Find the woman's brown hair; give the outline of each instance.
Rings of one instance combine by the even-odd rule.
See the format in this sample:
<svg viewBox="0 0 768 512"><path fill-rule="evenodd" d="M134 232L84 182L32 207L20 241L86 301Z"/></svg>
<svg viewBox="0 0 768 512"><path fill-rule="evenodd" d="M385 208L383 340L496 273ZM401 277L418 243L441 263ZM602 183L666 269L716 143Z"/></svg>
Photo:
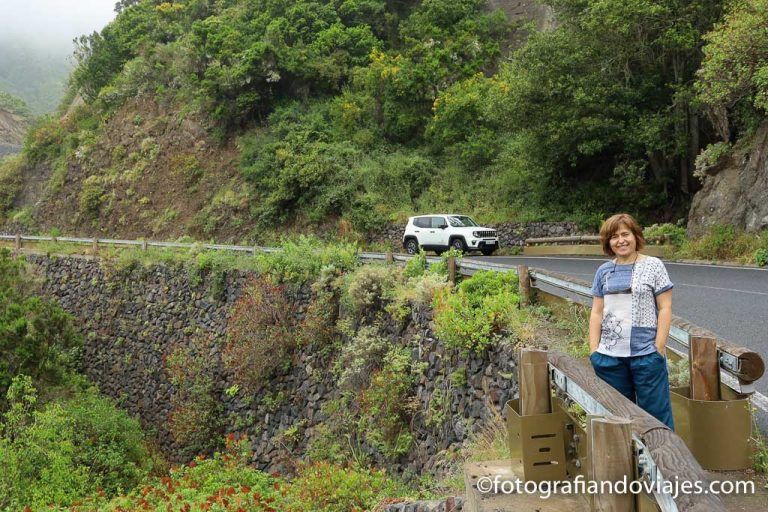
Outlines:
<svg viewBox="0 0 768 512"><path fill-rule="evenodd" d="M612 216L605 220L600 228L599 237L603 252L609 256L616 256L610 245L610 241L613 234L617 232L622 224L626 226L633 234L636 240L636 250L639 251L645 246L645 239L642 232L642 229L639 224L631 215L624 213L620 213Z"/></svg>

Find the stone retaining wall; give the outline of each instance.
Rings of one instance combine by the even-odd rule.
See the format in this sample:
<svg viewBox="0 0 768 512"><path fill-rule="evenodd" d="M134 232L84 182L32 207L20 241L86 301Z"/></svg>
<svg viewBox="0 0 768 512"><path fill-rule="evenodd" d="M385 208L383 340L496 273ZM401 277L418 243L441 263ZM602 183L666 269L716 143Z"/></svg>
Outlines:
<svg viewBox="0 0 768 512"><path fill-rule="evenodd" d="M174 389L165 370L165 362L174 347L189 345L200 334L214 338L209 358L226 418L226 431L248 435L254 451L253 462L262 470L283 472L291 470L290 461L304 452L313 429L324 420L322 405L340 395L330 369L335 356L309 346L295 354L290 368L275 376L268 389L250 397L226 392L233 384L220 362L230 310L250 276L243 272L230 272L220 281L213 275L194 280L185 268L159 265L114 271L93 258L29 255L28 260L39 279L42 293L58 301L64 309L73 314L85 339L81 368L102 390L154 431L161 449L179 462L181 449L168 429ZM411 426L415 441L413 449L396 461L375 461L403 474L420 475L426 472L440 474L440 464L447 451L456 450L493 415L501 413L504 403L518 394L513 348L504 342L482 356L463 358L436 339L430 327L431 311L414 312L405 329L395 329L389 334L399 337L412 348L413 358L427 364L415 391L418 408ZM439 426L424 424L436 388L444 395L445 419ZM289 292L300 320L312 296L308 286ZM301 427L288 445L281 434L296 424ZM266 407L265 393L285 398ZM457 373L464 376L458 381L449 377Z"/></svg>

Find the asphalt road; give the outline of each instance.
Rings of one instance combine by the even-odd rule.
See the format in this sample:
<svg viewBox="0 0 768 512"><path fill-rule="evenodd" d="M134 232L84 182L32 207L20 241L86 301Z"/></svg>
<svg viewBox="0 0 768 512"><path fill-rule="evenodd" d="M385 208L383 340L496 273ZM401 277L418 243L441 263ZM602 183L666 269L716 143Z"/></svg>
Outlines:
<svg viewBox="0 0 768 512"><path fill-rule="evenodd" d="M673 311L675 315L707 329L739 345L752 348L768 360L768 270L744 267L730 267L664 262L674 286L673 292ZM530 267L555 271L591 283L596 270L607 259L582 257L505 257L499 256L481 257L475 259L506 264L524 264ZM756 382L756 389L768 395L768 376Z"/></svg>

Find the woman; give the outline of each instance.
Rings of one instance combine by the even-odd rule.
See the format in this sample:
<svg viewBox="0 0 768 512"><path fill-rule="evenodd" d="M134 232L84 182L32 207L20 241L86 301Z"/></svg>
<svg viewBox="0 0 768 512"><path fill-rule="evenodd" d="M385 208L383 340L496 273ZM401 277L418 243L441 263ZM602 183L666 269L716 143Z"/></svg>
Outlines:
<svg viewBox="0 0 768 512"><path fill-rule="evenodd" d="M634 218L627 214L618 214L606 219L600 230L600 239L604 254L615 257L599 267L595 276L592 289L593 301L589 327L590 360L596 374L646 411L673 429L665 348L672 317L672 284L663 263L657 258L641 254L645 241L640 226Z"/></svg>

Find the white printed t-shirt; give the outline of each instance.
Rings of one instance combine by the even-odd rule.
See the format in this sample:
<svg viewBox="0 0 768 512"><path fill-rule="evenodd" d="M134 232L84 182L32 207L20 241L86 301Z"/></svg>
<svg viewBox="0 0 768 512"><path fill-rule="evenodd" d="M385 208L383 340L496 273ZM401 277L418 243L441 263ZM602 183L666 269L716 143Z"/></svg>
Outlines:
<svg viewBox="0 0 768 512"><path fill-rule="evenodd" d="M674 287L662 261L655 257L647 256L636 261L633 268L633 264L617 264L612 261L604 263L597 270L591 291L594 297L604 298L604 305L600 342L597 352L616 357L624 357L646 355L656 351L655 343L658 313L656 303L656 296Z"/></svg>

